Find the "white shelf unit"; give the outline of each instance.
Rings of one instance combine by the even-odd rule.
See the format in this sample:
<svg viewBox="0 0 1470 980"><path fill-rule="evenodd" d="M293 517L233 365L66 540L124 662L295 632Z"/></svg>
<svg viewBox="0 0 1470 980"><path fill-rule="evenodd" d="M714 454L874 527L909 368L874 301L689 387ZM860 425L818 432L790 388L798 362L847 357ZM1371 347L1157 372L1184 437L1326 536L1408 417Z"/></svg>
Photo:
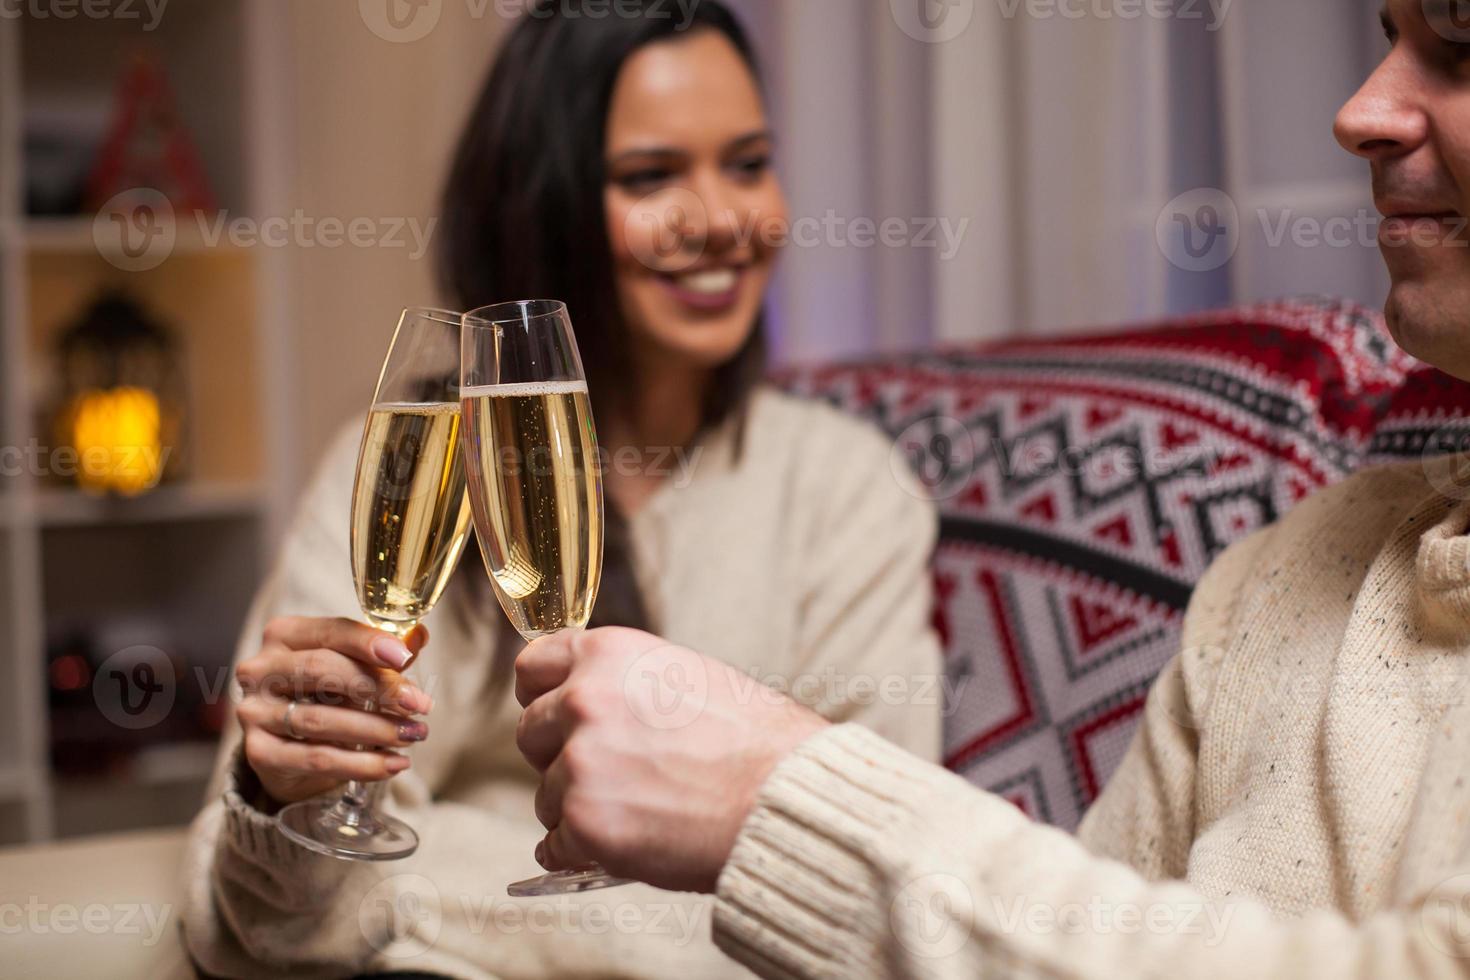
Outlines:
<svg viewBox="0 0 1470 980"><path fill-rule="evenodd" d="M284 377L290 356L288 259L281 251L209 245L191 217L178 221L179 242L159 268L131 274L110 264L93 243L92 216L39 217L26 214L26 119L40 108L100 99L111 105L124 64L140 48L160 56L220 207L233 216L263 217L284 212L290 165L282 101L288 97L289 73L282 71L288 18L282 0L172 0L156 31L144 33L140 21L0 17L0 445L17 448L48 439L42 419L54 340L102 288L121 288L170 326L183 344L188 385L188 459L185 478L135 500L98 499L34 473L0 473L0 840L0 846L149 825L180 824L198 806L208 774L208 749L193 737L152 741L141 752L120 751L114 764L84 776L64 775L52 739L68 727L78 704L51 694L48 661L53 651L84 637L98 659L112 653L103 637L140 636L212 672L227 668L241 620L280 530L285 481L278 462L289 456L291 393L270 380ZM87 738L113 737L92 718ZM119 728L117 745L137 745Z"/></svg>

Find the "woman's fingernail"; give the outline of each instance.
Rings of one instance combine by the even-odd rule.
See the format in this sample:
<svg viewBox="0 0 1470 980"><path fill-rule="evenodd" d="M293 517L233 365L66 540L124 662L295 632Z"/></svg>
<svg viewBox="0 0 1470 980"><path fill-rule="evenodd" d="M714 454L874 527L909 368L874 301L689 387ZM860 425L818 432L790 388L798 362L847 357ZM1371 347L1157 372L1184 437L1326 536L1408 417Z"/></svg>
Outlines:
<svg viewBox="0 0 1470 980"><path fill-rule="evenodd" d="M425 741L428 735L428 728L423 722L406 722L399 725L398 730L399 741L414 743Z"/></svg>
<svg viewBox="0 0 1470 980"><path fill-rule="evenodd" d="M432 710L433 702L429 695L421 689L411 684L404 684L398 689L397 699L399 704L416 714L426 715Z"/></svg>
<svg viewBox="0 0 1470 980"><path fill-rule="evenodd" d="M410 662L412 655L405 645L397 639L385 636L374 639L370 645L370 649L374 656L385 666L395 670L401 670Z"/></svg>
<svg viewBox="0 0 1470 980"><path fill-rule="evenodd" d="M404 756L392 756L387 760L386 767L390 773L399 773L409 768L410 764L410 760Z"/></svg>

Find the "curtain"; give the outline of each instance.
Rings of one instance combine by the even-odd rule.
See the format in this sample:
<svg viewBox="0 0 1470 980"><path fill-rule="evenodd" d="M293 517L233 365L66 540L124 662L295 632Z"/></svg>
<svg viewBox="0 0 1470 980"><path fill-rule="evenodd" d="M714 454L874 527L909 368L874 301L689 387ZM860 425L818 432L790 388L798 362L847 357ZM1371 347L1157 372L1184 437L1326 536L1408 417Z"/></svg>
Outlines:
<svg viewBox="0 0 1470 980"><path fill-rule="evenodd" d="M1019 334L1062 333L1286 295L1331 294L1380 305L1388 288L1378 252L1367 165L1342 151L1332 137L1332 119L1386 51L1377 24L1376 0L778 0L737 0L765 59L783 170L798 221L837 216L814 244L788 248L772 301L778 357L797 361ZM905 221L912 234L903 244L868 243L853 221ZM930 223L961 233L953 248L918 234Z"/></svg>

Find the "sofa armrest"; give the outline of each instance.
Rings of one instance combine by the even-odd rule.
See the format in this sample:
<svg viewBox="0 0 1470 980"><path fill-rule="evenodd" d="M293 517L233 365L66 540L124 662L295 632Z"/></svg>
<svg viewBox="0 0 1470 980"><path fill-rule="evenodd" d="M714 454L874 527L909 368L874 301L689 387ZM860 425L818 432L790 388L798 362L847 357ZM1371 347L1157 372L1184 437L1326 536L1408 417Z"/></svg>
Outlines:
<svg viewBox="0 0 1470 980"><path fill-rule="evenodd" d="M89 976L170 980L195 977L181 941L178 878L184 846L184 829L90 838L0 851L0 974L24 977Z"/></svg>

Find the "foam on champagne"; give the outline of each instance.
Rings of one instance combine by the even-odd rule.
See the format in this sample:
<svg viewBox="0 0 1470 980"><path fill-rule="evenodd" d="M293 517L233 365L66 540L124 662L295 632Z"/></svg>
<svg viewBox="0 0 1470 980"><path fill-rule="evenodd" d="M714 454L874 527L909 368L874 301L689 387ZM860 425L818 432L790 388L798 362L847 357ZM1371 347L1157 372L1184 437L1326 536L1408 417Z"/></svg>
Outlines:
<svg viewBox="0 0 1470 980"><path fill-rule="evenodd" d="M588 386L584 380L538 382L473 386L462 389L461 396L465 400L486 397L531 397L588 394Z"/></svg>

